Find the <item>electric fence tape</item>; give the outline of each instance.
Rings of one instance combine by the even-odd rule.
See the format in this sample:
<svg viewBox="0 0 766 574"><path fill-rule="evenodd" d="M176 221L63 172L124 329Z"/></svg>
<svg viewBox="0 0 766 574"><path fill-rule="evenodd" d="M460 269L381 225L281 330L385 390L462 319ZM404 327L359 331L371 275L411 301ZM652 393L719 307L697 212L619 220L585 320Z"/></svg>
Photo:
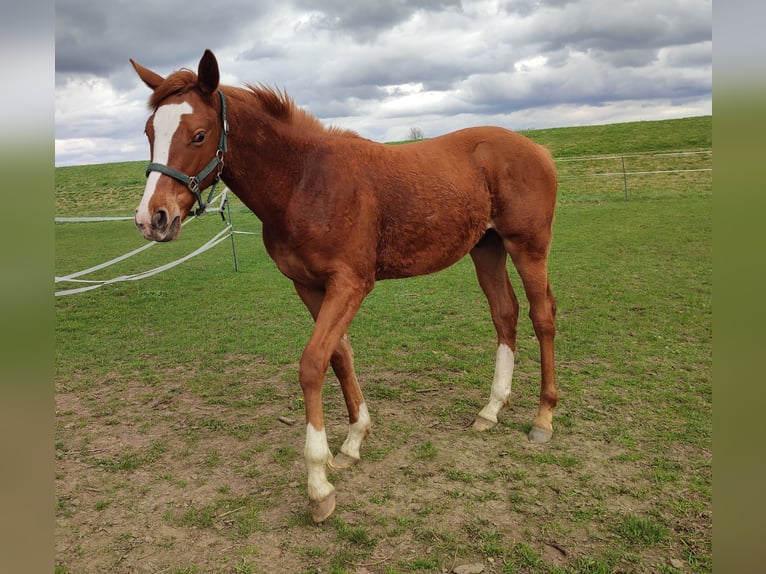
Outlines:
<svg viewBox="0 0 766 574"><path fill-rule="evenodd" d="M134 250L108 261L80 271L63 276L55 276L55 283L65 282L88 283L86 286L56 291L55 296L62 296L89 291L110 284L126 281L135 281L156 275L179 265L200 254L214 247L223 241L235 234L244 234L245 232L234 231L229 217L226 227L197 249L183 257L152 269L134 274L124 275L104 280L94 280L80 279L80 277L111 266L125 260L154 246L157 242L151 242ZM206 211L214 213L218 212L222 213L227 203L227 187L222 192L214 198L211 204L215 203L220 198L220 206L216 209L210 209ZM131 218L56 218L57 222L84 221L89 222ZM197 218L193 216L183 222L182 227Z"/></svg>

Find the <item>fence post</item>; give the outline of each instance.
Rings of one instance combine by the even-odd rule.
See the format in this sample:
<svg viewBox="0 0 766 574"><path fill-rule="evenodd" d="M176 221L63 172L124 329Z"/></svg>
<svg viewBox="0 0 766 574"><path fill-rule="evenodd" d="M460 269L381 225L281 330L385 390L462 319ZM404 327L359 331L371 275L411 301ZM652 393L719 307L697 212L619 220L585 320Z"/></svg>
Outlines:
<svg viewBox="0 0 766 574"><path fill-rule="evenodd" d="M238 263L235 244L233 222L231 215L230 205L226 196L224 201L229 221L229 226L232 251L234 267L235 272L238 272ZM223 218L223 211L222 216Z"/></svg>
<svg viewBox="0 0 766 574"><path fill-rule="evenodd" d="M628 200L628 196L627 179L625 164L625 160L624 156L621 156L622 169L623 173L624 192L624 196L626 201Z"/></svg>

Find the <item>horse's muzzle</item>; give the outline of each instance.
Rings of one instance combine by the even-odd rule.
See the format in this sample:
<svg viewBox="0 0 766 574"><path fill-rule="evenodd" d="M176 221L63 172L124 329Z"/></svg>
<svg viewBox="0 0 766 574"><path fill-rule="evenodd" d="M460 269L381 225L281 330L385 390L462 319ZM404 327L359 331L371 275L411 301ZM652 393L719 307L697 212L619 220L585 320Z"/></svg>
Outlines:
<svg viewBox="0 0 766 574"><path fill-rule="evenodd" d="M145 239L160 242L166 242L171 241L177 238L180 232L181 224L181 216L176 216L171 220L166 210L162 209L158 209L152 216L149 224L139 221L138 215L133 219L136 226L141 232Z"/></svg>

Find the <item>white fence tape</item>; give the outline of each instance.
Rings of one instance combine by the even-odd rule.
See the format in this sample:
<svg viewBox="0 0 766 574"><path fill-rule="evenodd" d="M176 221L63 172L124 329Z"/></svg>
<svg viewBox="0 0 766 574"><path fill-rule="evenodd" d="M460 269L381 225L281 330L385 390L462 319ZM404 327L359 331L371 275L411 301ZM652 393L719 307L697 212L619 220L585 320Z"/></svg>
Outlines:
<svg viewBox="0 0 766 574"><path fill-rule="evenodd" d="M110 284L126 281L133 281L143 279L160 273L177 266L194 257L214 247L234 234L242 233L234 231L230 221L226 227L196 250L176 260L144 272L128 275L124 275L105 280L96 280L78 279L81 277L123 261L155 245L157 242L151 242L125 254L108 261L80 271L63 276L55 276L55 283L65 282L88 283L88 285L80 287L55 291L56 297L89 291ZM133 220L132 216L125 218L55 218L59 222L65 222L76 221L81 222L104 221L119 219ZM225 206L227 191L226 187L211 203L215 203L220 197L220 207L208 209L207 212L222 212ZM184 226L197 218L190 216L181 226Z"/></svg>
<svg viewBox="0 0 766 574"><path fill-rule="evenodd" d="M157 244L155 241L144 245L136 249L118 257L108 261L86 269L61 277L55 277L55 283L77 280L75 279L81 276L86 275L120 262L129 258Z"/></svg>
<svg viewBox="0 0 766 574"><path fill-rule="evenodd" d="M106 216L102 217L55 217L54 220L57 223L67 223L90 222L119 221L133 220L133 217L129 216L113 217L109 217Z"/></svg>
<svg viewBox="0 0 766 574"><path fill-rule="evenodd" d="M667 152L652 152L654 151L626 153L620 154L598 155L583 156L559 158L554 158L556 163L591 161L596 161L618 159L627 158L656 156L657 157L685 156L696 155L712 155L712 149L702 149L698 150L681 151Z"/></svg>
<svg viewBox="0 0 766 574"><path fill-rule="evenodd" d="M63 279L68 281L93 283L83 287L56 291L55 296L61 296L84 292L98 288L104 285L127 281L133 281L143 279L160 273L177 266L194 257L212 248L228 238L231 233L231 227L227 226L199 248L183 257L176 260L150 270L130 275L125 275L106 280L96 282L74 279Z"/></svg>
<svg viewBox="0 0 766 574"><path fill-rule="evenodd" d="M700 169L689 169L667 170L641 171L608 172L604 173L581 174L570 176L559 176L559 179L579 179L587 177L606 177L613 176L636 175L650 175L657 174L680 173L708 172L712 172L713 168L702 168Z"/></svg>

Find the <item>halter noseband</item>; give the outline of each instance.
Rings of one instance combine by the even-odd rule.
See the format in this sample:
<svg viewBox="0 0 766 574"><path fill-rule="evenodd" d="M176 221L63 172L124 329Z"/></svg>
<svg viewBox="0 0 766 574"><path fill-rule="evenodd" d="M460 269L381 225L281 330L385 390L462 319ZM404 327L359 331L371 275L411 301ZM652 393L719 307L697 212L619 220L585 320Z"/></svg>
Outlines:
<svg viewBox="0 0 766 574"><path fill-rule="evenodd" d="M217 89L221 102L221 115L222 125L218 148L214 157L196 176L189 176L164 164L150 163L146 169L146 178L151 172L155 171L171 177L184 184L195 196L199 206L197 209L193 209L190 214L196 216L202 214L212 199L216 185L220 179L224 164L224 154L227 150L227 137L229 126L226 117L226 102L223 92ZM211 189L206 201L202 199L200 184L218 167Z"/></svg>

